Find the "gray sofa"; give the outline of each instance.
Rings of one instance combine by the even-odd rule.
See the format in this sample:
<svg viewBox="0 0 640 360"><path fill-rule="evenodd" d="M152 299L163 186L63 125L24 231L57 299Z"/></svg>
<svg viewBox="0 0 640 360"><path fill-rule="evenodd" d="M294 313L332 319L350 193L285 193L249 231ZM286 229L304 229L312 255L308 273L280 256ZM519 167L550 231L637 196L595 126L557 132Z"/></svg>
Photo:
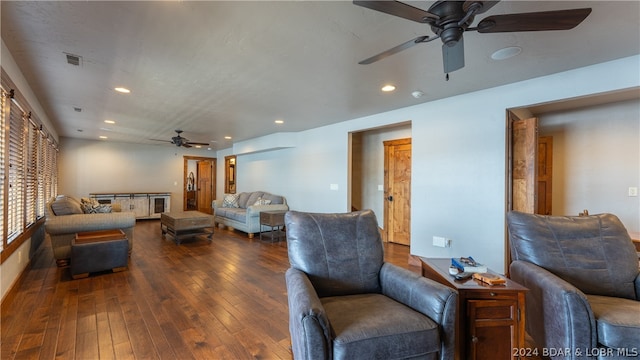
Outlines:
<svg viewBox="0 0 640 360"><path fill-rule="evenodd" d="M260 220L260 212L267 211L274 211L278 210L285 211L289 210L285 197L268 193L263 191L256 191L252 192L243 192L236 194L227 194L221 199L213 200L212 205L214 212L214 221L216 224L226 226L232 229L236 229L247 233L249 238L253 238L254 234L262 231L260 230L271 230L268 228L261 229Z"/></svg>
<svg viewBox="0 0 640 360"><path fill-rule="evenodd" d="M289 322L293 356L296 360L311 359L437 359L441 360L454 359L456 312L458 295L456 291L403 268L384 262L383 246L374 213L370 210L341 214L318 214L289 211L285 216L289 261L291 265L285 274L289 309Z"/></svg>
<svg viewBox="0 0 640 360"><path fill-rule="evenodd" d="M554 359L581 359L590 358L623 359L640 358L640 276L637 254L626 229L616 216L609 214L575 217L533 215L518 212L509 212L507 219L513 261L510 266L510 277L530 289L526 296L526 329L538 346Z"/></svg>
<svg viewBox="0 0 640 360"><path fill-rule="evenodd" d="M69 260L71 256L71 243L74 238L76 233L81 232L116 229L121 229L127 237L129 244L129 254L133 246L134 236L134 229L136 220L134 212L120 212L118 207L112 209L112 212L106 213L97 212L95 213L85 213L81 201L71 196L61 195L47 202L46 211L45 231L50 235L52 247L54 257L58 266L65 266L69 264ZM90 211L102 211L96 205Z"/></svg>

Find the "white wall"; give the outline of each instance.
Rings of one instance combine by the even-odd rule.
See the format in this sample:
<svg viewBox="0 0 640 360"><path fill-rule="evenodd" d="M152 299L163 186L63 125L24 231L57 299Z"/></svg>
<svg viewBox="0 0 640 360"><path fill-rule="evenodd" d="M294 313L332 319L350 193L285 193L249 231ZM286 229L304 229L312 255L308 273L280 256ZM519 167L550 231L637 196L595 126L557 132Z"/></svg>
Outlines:
<svg viewBox="0 0 640 360"><path fill-rule="evenodd" d="M59 177L58 193L82 197L98 192L171 192L171 211L183 210L184 168L184 156L216 157L215 152L192 148L188 149L165 145L148 145L87 140L62 137L60 147L58 165Z"/></svg>
<svg viewBox="0 0 640 360"><path fill-rule="evenodd" d="M640 56L627 58L512 84L374 115L298 133L295 148L239 156L238 189L262 189L287 196L291 208L302 211L335 212L348 211L348 133L408 121L412 124L412 145L413 149L411 254L420 256L443 257L472 255L497 271L505 271L505 245L506 109L640 86ZM453 240L452 248L445 249L432 246L433 235L448 237ZM330 190L330 184L338 184L338 190Z"/></svg>
<svg viewBox="0 0 640 360"><path fill-rule="evenodd" d="M2 64L2 68L5 70L9 77L29 104L37 117L43 124L49 133L54 139L58 140L58 134L56 130L43 109L42 108L37 98L33 93L31 88L27 82L19 68L5 44L3 40L1 41L0 58L0 63Z"/></svg>
<svg viewBox="0 0 640 360"><path fill-rule="evenodd" d="M640 107L637 101L626 101L573 110L539 115L540 135L553 135L553 149L552 214L557 215L576 215L585 209L591 214L607 212L617 215L629 231L640 232L640 196L628 197L628 187L638 187L640 182Z"/></svg>

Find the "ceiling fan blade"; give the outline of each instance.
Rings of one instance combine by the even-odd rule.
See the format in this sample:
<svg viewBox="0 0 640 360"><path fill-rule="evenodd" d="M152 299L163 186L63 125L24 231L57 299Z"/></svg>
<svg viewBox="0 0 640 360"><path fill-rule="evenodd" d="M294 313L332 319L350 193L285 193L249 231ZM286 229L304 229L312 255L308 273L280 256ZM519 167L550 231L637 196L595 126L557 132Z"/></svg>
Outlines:
<svg viewBox="0 0 640 360"><path fill-rule="evenodd" d="M190 145L198 145L203 146L207 146L211 145L209 143L199 142L194 142L188 141L187 143Z"/></svg>
<svg viewBox="0 0 640 360"><path fill-rule="evenodd" d="M477 31L481 33L511 32L534 31L563 30L568 30L574 28L584 20L591 12L591 8L576 9L552 11L529 13L525 13L501 15L490 16L480 21L477 27Z"/></svg>
<svg viewBox="0 0 640 360"><path fill-rule="evenodd" d="M481 14L487 11L499 2L499 0L497 1L483 1L467 0L469 1L465 1L462 7L463 11L467 12L473 3L478 3L482 6L476 10L474 14L474 15Z"/></svg>
<svg viewBox="0 0 640 360"><path fill-rule="evenodd" d="M417 44L427 42L429 42L439 37L420 36L383 52L361 61L358 63L363 65L370 64L377 61L409 48Z"/></svg>
<svg viewBox="0 0 640 360"><path fill-rule="evenodd" d="M463 38L459 38L461 39L453 46L448 46L445 44L442 45L443 62L444 68L444 72L448 74L449 73L460 69L464 67L464 43Z"/></svg>
<svg viewBox="0 0 640 360"><path fill-rule="evenodd" d="M172 143L174 142L169 140L155 139L148 139L152 141L156 141L167 142Z"/></svg>
<svg viewBox="0 0 640 360"><path fill-rule="evenodd" d="M426 23L430 21L439 19L439 16L436 15L422 9L397 1L369 1L355 0L352 2L356 5L403 18L421 23Z"/></svg>
<svg viewBox="0 0 640 360"><path fill-rule="evenodd" d="M187 148L191 148L192 146L188 143L185 142L181 144L181 146Z"/></svg>

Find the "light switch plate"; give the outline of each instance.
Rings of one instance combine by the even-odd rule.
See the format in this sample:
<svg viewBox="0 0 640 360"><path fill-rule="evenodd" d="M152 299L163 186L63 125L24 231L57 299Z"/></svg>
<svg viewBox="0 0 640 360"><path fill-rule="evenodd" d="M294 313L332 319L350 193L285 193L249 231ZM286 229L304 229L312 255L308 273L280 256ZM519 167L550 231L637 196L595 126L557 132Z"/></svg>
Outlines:
<svg viewBox="0 0 640 360"><path fill-rule="evenodd" d="M446 238L437 236L433 236L433 246L440 247L446 247Z"/></svg>

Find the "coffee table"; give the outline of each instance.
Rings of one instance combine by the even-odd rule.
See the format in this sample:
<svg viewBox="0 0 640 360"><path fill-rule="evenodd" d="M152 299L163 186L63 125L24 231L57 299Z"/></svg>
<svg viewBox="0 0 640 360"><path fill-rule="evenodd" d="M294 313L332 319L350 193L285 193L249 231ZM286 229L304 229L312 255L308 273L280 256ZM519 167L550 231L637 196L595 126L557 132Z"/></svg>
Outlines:
<svg viewBox="0 0 640 360"><path fill-rule="evenodd" d="M70 271L73 279L88 277L90 273L110 270L117 272L126 270L128 265L129 247L129 242L124 232L120 229L112 229L77 233L71 243L71 258Z"/></svg>
<svg viewBox="0 0 640 360"><path fill-rule="evenodd" d="M214 226L213 215L211 215L196 211L180 211L178 212L167 212L161 214L161 225L162 239L167 234L171 235L179 246L183 238L192 238L199 235L207 235L207 237L211 242Z"/></svg>

